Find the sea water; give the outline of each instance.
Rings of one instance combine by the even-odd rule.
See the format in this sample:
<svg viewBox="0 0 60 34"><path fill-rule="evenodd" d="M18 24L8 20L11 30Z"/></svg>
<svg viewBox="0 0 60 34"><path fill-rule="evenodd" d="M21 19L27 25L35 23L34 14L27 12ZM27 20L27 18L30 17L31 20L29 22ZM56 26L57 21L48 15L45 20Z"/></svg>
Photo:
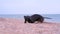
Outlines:
<svg viewBox="0 0 60 34"><path fill-rule="evenodd" d="M45 18L44 22L45 21L50 22L55 22L59 23L60 21L60 14L41 14L43 17L48 17L53 19L47 19ZM13 18L24 19L24 15L32 15L30 14L11 14L7 15L9 14L1 15L0 13L0 17L7 18Z"/></svg>
<svg viewBox="0 0 60 34"><path fill-rule="evenodd" d="M45 21L51 22L55 22L59 23L60 21L60 14L43 14L44 17L48 17L52 19L45 19Z"/></svg>

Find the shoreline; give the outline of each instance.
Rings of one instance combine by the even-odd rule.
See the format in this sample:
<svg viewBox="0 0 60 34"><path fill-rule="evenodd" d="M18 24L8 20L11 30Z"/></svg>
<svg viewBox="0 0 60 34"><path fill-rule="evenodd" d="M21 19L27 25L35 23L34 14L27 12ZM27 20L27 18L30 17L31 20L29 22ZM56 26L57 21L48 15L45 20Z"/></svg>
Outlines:
<svg viewBox="0 0 60 34"><path fill-rule="evenodd" d="M7 20L8 21L9 20L13 20L11 19L15 20L19 20L24 21L24 19L20 18L4 18L0 17L0 21ZM46 21L46 20L43 22L49 22L54 23L54 22L55 21ZM55 22L55 23L60 23L60 22Z"/></svg>

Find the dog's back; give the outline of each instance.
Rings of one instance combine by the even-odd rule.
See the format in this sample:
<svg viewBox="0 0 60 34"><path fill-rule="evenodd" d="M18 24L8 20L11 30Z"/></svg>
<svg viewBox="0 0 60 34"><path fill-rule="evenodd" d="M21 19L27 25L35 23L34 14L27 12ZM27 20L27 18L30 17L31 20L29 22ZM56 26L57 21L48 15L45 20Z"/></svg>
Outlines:
<svg viewBox="0 0 60 34"><path fill-rule="evenodd" d="M34 21L38 21L43 22L44 18L40 15L39 14L35 14L31 16L31 20Z"/></svg>

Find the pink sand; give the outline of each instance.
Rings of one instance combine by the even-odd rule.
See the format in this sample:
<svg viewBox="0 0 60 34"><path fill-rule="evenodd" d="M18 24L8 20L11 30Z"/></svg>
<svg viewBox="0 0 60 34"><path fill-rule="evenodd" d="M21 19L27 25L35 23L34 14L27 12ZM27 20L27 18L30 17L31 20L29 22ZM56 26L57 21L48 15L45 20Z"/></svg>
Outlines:
<svg viewBox="0 0 60 34"><path fill-rule="evenodd" d="M24 20L20 19L8 18L0 18L0 34L60 34L60 23L45 23L47 22L43 23L36 23L38 24L32 23L34 24L28 23L24 23Z"/></svg>

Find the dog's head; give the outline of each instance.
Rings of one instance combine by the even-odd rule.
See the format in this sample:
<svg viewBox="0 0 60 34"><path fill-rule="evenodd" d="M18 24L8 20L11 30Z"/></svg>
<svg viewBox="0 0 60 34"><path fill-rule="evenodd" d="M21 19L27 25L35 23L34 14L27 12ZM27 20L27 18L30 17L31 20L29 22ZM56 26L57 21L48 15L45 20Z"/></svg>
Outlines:
<svg viewBox="0 0 60 34"><path fill-rule="evenodd" d="M24 18L27 22L30 18L29 16L24 16Z"/></svg>
<svg viewBox="0 0 60 34"><path fill-rule="evenodd" d="M28 21L29 23L33 23L33 22L30 16L24 16L25 21Z"/></svg>

